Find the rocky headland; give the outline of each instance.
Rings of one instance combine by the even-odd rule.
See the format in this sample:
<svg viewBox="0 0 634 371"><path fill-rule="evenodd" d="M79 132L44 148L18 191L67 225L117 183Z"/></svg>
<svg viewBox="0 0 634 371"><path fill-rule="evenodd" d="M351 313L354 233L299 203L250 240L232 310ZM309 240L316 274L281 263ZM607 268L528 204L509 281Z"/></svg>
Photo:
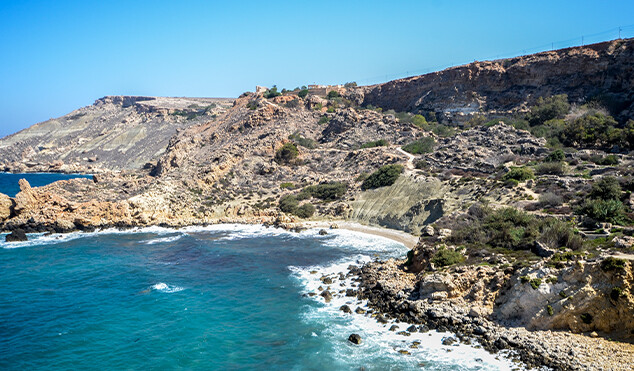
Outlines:
<svg viewBox="0 0 634 371"><path fill-rule="evenodd" d="M489 350L514 349L525 364L563 369L631 369L634 335L634 301L632 267L634 236L634 81L633 60L634 40L628 39L490 62L478 62L430 74L366 87L350 84L322 89L258 89L234 99L130 97L105 97L66 116L41 123L0 140L0 162L4 171L21 172L50 171L92 173L94 178L66 180L35 189L21 179L20 192L13 198L0 194L0 221L3 231L54 232L161 225L173 227L231 222L264 224L297 229L309 226L353 222L403 231L419 239L403 261L374 262L352 272L360 282L358 293L381 317L456 332L456 341L476 341Z"/></svg>

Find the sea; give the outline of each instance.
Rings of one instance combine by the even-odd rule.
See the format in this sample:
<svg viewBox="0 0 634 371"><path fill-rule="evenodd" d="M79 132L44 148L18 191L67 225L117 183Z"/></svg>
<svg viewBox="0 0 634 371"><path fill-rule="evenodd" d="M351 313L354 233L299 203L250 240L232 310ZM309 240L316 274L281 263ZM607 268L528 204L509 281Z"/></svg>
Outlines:
<svg viewBox="0 0 634 371"><path fill-rule="evenodd" d="M347 271L348 266L391 257L402 258L408 250L403 245L383 237L340 229L332 229L322 236L316 228L297 233L263 226L227 224L176 229L155 227L48 235L30 233L28 242L4 243L4 234L0 234L0 369L5 370L424 370L507 370L519 367L503 354L491 354L475 345L442 345L443 339L453 334L433 331L406 336L387 330L392 324L379 324L368 315L343 313L339 308L345 303L353 309L367 304L352 297L336 297L328 304L318 295L322 276ZM19 176L0 174L0 192L13 194ZM355 287L352 278L346 278L329 285L334 292ZM362 343L356 346L347 340L352 332L361 335ZM67 178L61 175L45 174L46 181ZM400 330L405 330L407 324L399 323ZM32 175L21 175L32 181Z"/></svg>

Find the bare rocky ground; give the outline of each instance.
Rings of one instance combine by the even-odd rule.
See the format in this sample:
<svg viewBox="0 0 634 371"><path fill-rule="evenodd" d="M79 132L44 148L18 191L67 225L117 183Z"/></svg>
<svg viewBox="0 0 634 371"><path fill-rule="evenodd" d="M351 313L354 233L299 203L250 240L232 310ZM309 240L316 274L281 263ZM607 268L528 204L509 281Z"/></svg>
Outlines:
<svg viewBox="0 0 634 371"><path fill-rule="evenodd" d="M386 316L455 331L462 342L475 335L489 350L515 348L524 363L564 369L631 369L634 309L632 262L624 259L617 270L602 269L608 256L632 257L632 227L584 220L574 212L598 180L613 177L626 183L633 175L634 158L622 149L612 154L617 163L600 165L592 158L606 158L608 153L598 149L566 150L558 173L539 173L533 178L510 183L504 178L514 167L537 169L553 151L544 140L502 122L460 130L453 135L441 136L416 125L406 116L363 105L385 103L386 107L423 104L423 110L437 110L443 121L480 112L523 111L550 80L552 93L569 92L579 95L592 89L584 81L586 75L604 76L602 81L593 80L608 92L631 83L614 76L631 76L631 40L486 64L486 73L466 73L471 68L482 68L481 64L410 81L396 81L381 86L340 89L340 97L307 96L301 99L296 92L266 99L261 93L248 93L234 100L191 98L106 97L89 106L0 140L0 160L7 171L74 171L95 173L93 179L73 179L34 189L21 180L21 191L14 199L0 194L0 222L3 230L66 232L110 227L175 226L229 222L270 224L290 228L303 228L302 222L352 221L404 231L421 238L407 261L374 263L359 270L362 287L360 294ZM516 249L455 240L462 227L478 218L476 205L487 205L494 210L512 206L537 220L556 219L576 228L574 234L585 239L583 250L560 246L560 240L550 239ZM403 165L403 171L392 185L362 190L365 178L383 165ZM307 219L281 211L279 201L289 195L301 198L299 204L313 204L316 213ZM305 193L305 187L334 182L345 183L344 192L331 200ZM601 74L594 69L566 75L561 85L555 84L560 62L570 69L580 60L590 60L608 72ZM443 100L425 92L430 78L442 93L447 85L470 87L472 93L460 92ZM411 155L403 146L433 137L433 150ZM440 251L450 251L461 260L440 267L434 262ZM294 143L298 156L285 160L276 159L285 144ZM620 191L626 215L634 215L634 195ZM514 240L529 228L510 226L506 240ZM619 115L628 115L629 92L614 95L625 102ZM497 81L498 90L481 93L489 78ZM387 145L365 148L369 142L381 140ZM517 79L522 70L536 79Z"/></svg>

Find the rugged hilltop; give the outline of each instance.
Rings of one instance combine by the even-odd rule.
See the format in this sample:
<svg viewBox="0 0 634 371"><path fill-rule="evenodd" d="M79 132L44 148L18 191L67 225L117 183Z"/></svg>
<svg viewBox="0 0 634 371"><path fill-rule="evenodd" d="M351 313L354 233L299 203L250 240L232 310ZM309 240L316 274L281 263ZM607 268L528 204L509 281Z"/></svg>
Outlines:
<svg viewBox="0 0 634 371"><path fill-rule="evenodd" d="M526 110L539 97L566 94L571 102L584 103L590 100L598 101L611 110L613 115L620 121L626 121L634 115L634 40L626 39L546 52L513 58L472 63L420 76L405 78L363 88L363 102L386 109L437 114L439 120L464 122L474 114L489 113L506 114Z"/></svg>
<svg viewBox="0 0 634 371"><path fill-rule="evenodd" d="M60 170L93 171L95 178L60 181L38 189L21 180L21 192L13 199L0 194L0 218L3 230L51 231L156 225L173 226L226 222L263 223L298 229L307 220L331 223L348 220L402 230L420 237L419 243L402 261L376 262L359 270L360 294L386 317L456 330L466 342L473 335L490 349L521 349L525 363L565 368L591 367L589 358L578 364L565 359L568 352L582 352L588 348L585 338L593 338L593 349L625 349L617 366L631 367L632 348L602 338L634 341L634 294L632 290L632 261L634 250L634 120L632 108L632 40L617 41L491 62L480 62L435 73L368 87L340 86L279 92L274 88L245 93L233 101L178 98L106 97L63 118L42 123L0 141L0 159L9 171ZM566 353L539 343L553 329L580 334ZM514 326L541 333L532 335L507 329Z"/></svg>
<svg viewBox="0 0 634 371"><path fill-rule="evenodd" d="M209 120L226 110L232 103L232 99L204 98L176 98L154 97L108 96L97 100L93 105L81 108L59 118L39 123L10 136L0 139L0 162L5 171L20 172L31 171L82 172L94 173L105 169L119 170L128 169L138 169L148 162L155 161L162 155L170 138L178 131L195 123Z"/></svg>

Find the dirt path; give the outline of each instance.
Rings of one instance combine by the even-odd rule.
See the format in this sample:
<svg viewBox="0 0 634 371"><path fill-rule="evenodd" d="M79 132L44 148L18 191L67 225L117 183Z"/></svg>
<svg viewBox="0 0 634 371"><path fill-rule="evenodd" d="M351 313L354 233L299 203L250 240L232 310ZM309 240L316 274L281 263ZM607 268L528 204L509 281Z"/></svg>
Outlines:
<svg viewBox="0 0 634 371"><path fill-rule="evenodd" d="M405 151L400 147L399 148L398 146L397 151L404 155L408 157L408 159L406 165L407 169L410 170L414 170L415 168L415 166L413 162L416 157L413 155Z"/></svg>

